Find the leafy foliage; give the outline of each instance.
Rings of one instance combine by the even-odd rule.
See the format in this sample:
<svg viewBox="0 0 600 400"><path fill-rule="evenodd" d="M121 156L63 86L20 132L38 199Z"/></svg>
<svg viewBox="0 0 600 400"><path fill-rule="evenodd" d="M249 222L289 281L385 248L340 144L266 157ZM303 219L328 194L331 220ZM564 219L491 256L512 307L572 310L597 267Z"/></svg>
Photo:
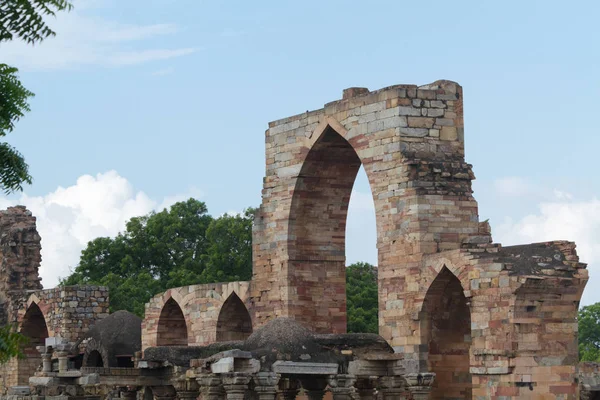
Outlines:
<svg viewBox="0 0 600 400"><path fill-rule="evenodd" d="M143 316L145 303L153 296L169 288L194 284L249 279L251 275L251 234L253 217L251 209L238 216L224 215L216 219L210 216L204 203L194 199L175 204L168 210L133 218L127 223L125 231L114 238L98 238L90 242L82 252L79 264L70 276L61 281L61 285L96 284L108 286L110 291L110 311L127 310Z"/></svg>
<svg viewBox="0 0 600 400"><path fill-rule="evenodd" d="M28 102L28 98L33 96L33 93L23 87L18 78L17 69L4 64L0 64L0 137L4 137L8 133L12 132L15 124L26 112L30 111ZM24 182L31 184L32 179L28 171L28 166L21 154L7 143L0 143L0 185L5 193L21 190Z"/></svg>
<svg viewBox="0 0 600 400"><path fill-rule="evenodd" d="M202 258L206 266L203 272L203 282L214 282L236 280L250 280L252 273L252 225L248 222L253 220L255 209L247 209L243 215L230 215L226 214L212 222L206 232L207 239L209 243L206 254Z"/></svg>
<svg viewBox="0 0 600 400"><path fill-rule="evenodd" d="M368 263L360 262L348 266L346 270L347 317L347 331L351 333L378 333L378 298L377 271L375 267Z"/></svg>
<svg viewBox="0 0 600 400"><path fill-rule="evenodd" d="M22 353L21 348L29 341L26 337L14 331L10 325L0 327L0 364L4 364L13 357L22 357Z"/></svg>
<svg viewBox="0 0 600 400"><path fill-rule="evenodd" d="M68 0L3 0L0 4L0 41L12 40L16 37L25 41L31 44L41 41L50 36L55 36L55 32L48 27L44 20L44 16L55 16L57 11L71 10L73 6Z"/></svg>
<svg viewBox="0 0 600 400"><path fill-rule="evenodd" d="M579 334L579 355L580 361L591 361L600 362L600 303L596 303L591 305L583 307L579 310L578 316Z"/></svg>

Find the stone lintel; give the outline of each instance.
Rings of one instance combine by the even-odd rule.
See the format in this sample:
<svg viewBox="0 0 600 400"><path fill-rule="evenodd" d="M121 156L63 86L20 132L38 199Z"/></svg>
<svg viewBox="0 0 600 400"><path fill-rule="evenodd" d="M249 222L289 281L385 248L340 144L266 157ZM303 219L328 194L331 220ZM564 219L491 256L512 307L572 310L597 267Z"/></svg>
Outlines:
<svg viewBox="0 0 600 400"><path fill-rule="evenodd" d="M320 363L304 362L282 361L276 361L272 367L273 372L280 374L299 374L322 375L328 375L337 374L338 370L338 363Z"/></svg>

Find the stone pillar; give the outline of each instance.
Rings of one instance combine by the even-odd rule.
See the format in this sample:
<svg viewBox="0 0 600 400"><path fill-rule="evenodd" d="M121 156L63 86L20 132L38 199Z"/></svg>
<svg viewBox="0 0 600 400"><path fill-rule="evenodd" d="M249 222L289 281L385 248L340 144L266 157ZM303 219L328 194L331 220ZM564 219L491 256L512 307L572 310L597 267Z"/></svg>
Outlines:
<svg viewBox="0 0 600 400"><path fill-rule="evenodd" d="M248 384L251 378L249 374L243 373L232 372L232 373L221 374L223 385L226 395L227 400L244 400L245 394L248 389Z"/></svg>
<svg viewBox="0 0 600 400"><path fill-rule="evenodd" d="M200 392L198 391L177 391L177 398L180 400L195 400L199 398Z"/></svg>
<svg viewBox="0 0 600 400"><path fill-rule="evenodd" d="M334 400L353 400L356 396L356 391L353 385L357 378L353 375L343 374L337 374L335 375L330 375L328 381Z"/></svg>
<svg viewBox="0 0 600 400"><path fill-rule="evenodd" d="M355 386L358 395L361 400L374 400L375 390L375 386L374 382L370 379L357 379Z"/></svg>
<svg viewBox="0 0 600 400"><path fill-rule="evenodd" d="M58 351L57 353L58 361L58 365L59 371L60 373L69 371L68 370L68 352L66 351Z"/></svg>
<svg viewBox="0 0 600 400"><path fill-rule="evenodd" d="M42 372L44 373L48 373L52 372L52 354L50 353L46 353L42 354Z"/></svg>
<svg viewBox="0 0 600 400"><path fill-rule="evenodd" d="M260 372L255 374L253 378L256 385L255 388L259 400L274 400L277 394L278 386L280 375L272 372Z"/></svg>
<svg viewBox="0 0 600 400"><path fill-rule="evenodd" d="M412 373L406 375L406 380L408 384L408 388L414 400L426 400L430 399L431 391L431 387L434 381L435 377L435 373L430 373L426 372L424 373Z"/></svg>
<svg viewBox="0 0 600 400"><path fill-rule="evenodd" d="M223 400L225 396L222 385L221 376L214 374L201 374L196 379L200 387L200 396L202 400Z"/></svg>
<svg viewBox="0 0 600 400"><path fill-rule="evenodd" d="M279 392L281 393L284 400L295 400L299 392L300 387L299 382L295 379L286 378L284 379L280 379L279 384Z"/></svg>
<svg viewBox="0 0 600 400"><path fill-rule="evenodd" d="M379 379L379 381L384 400L403 400L407 399L407 390L406 386L405 381L402 377L398 376L384 376Z"/></svg>

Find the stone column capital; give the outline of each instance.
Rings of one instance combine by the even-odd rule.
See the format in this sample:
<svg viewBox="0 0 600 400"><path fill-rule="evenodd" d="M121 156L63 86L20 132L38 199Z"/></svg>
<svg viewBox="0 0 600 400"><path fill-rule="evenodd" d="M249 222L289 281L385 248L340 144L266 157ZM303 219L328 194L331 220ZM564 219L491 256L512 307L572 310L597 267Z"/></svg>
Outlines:
<svg viewBox="0 0 600 400"><path fill-rule="evenodd" d="M281 375L273 372L257 372L253 377L255 385L255 389L254 389L258 396L259 400L274 400L276 396L278 389L278 383Z"/></svg>
<svg viewBox="0 0 600 400"><path fill-rule="evenodd" d="M201 374L196 377L196 381L197 381L199 385L199 389L202 399L203 400L221 400L224 398L224 394L221 377L215 374Z"/></svg>
<svg viewBox="0 0 600 400"><path fill-rule="evenodd" d="M400 376L395 375L391 376L384 376L379 378L379 383L384 400L402 400L407 398L407 387L405 379Z"/></svg>
<svg viewBox="0 0 600 400"><path fill-rule="evenodd" d="M354 387L354 383L356 382L356 378L354 375L344 374L337 374L335 375L329 375L328 380L329 386L333 396L334 400L354 400L357 396L356 390Z"/></svg>
<svg viewBox="0 0 600 400"><path fill-rule="evenodd" d="M220 374L227 399L228 400L243 400L248 389L248 385L251 379L250 375L246 373L233 372L231 373Z"/></svg>

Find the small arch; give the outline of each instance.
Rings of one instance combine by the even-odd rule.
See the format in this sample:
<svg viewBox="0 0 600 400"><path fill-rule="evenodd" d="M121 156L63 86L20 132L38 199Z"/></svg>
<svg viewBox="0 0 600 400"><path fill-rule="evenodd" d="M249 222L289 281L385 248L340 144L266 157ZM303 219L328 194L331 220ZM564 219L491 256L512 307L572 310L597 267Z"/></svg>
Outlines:
<svg viewBox="0 0 600 400"><path fill-rule="evenodd" d="M217 323L217 330L216 339L218 342L239 340L245 340L252 332L252 321L249 313L245 305L236 293L233 291L224 303L220 311Z"/></svg>
<svg viewBox="0 0 600 400"><path fill-rule="evenodd" d="M24 358L19 360L19 364L18 385L28 385L29 376L33 376L38 367L41 363L41 358L36 346L45 346L45 339L49 337L48 330L45 318L38 304L32 302L29 306L24 316L21 324L20 333L24 336L28 338L28 343L24 346L23 351Z"/></svg>
<svg viewBox="0 0 600 400"><path fill-rule="evenodd" d="M421 341L425 353L422 358L427 360L427 370L436 373L436 377L431 397L437 399L454 398L471 398L472 388L472 378L470 372L471 323L470 308L460 281L445 265L431 284L426 294L420 315L421 325Z"/></svg>
<svg viewBox="0 0 600 400"><path fill-rule="evenodd" d="M87 358L87 365L85 366L92 367L104 367L104 364L102 356L98 350L92 350L94 351L90 352Z"/></svg>
<svg viewBox="0 0 600 400"><path fill-rule="evenodd" d="M182 310L178 303L173 298L169 298L165 303L162 309L159 317L157 333L157 346L188 346L188 334L186 321Z"/></svg>

